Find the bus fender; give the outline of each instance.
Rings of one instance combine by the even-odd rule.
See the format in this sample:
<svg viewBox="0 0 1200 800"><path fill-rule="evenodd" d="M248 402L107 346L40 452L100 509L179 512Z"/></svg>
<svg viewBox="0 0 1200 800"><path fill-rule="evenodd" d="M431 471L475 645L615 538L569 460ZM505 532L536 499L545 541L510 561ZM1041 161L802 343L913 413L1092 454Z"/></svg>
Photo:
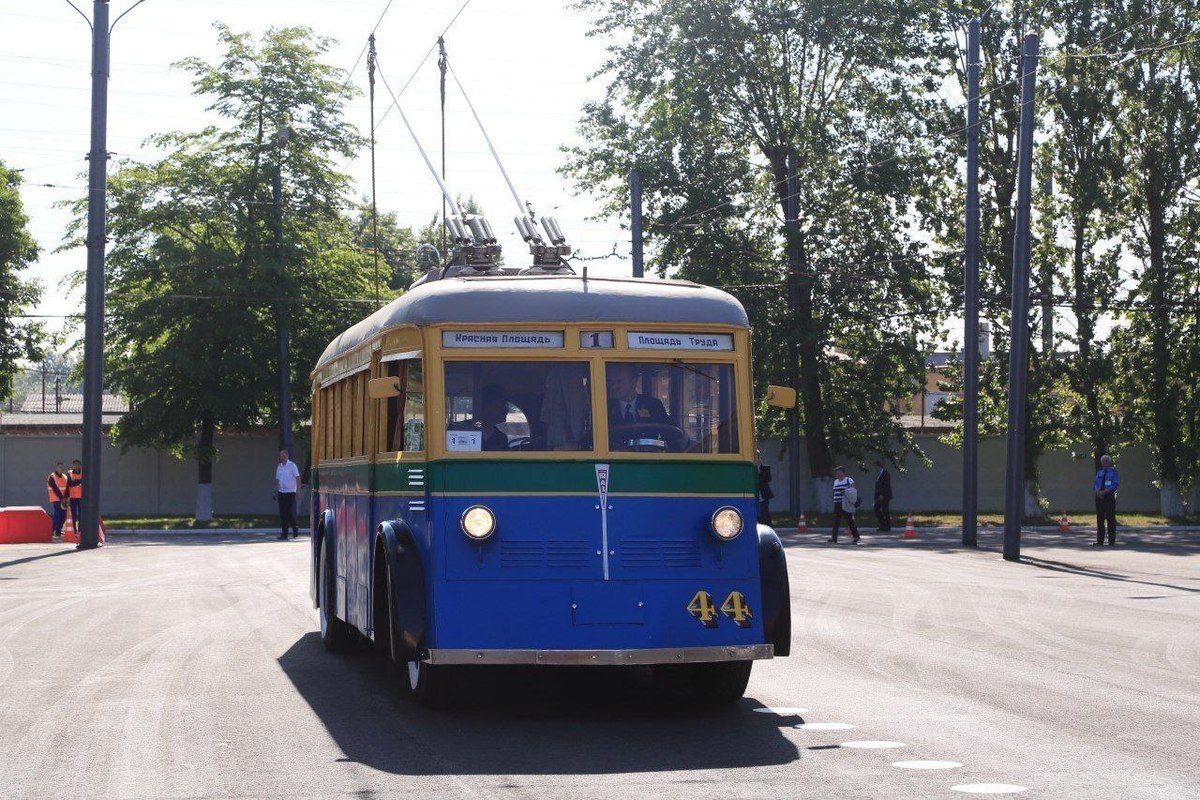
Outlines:
<svg viewBox="0 0 1200 800"><path fill-rule="evenodd" d="M318 589L319 571L319 560L321 544L326 535L334 530L334 514L330 508L322 512L319 520L310 537L311 544L310 595L314 609L319 607L319 593ZM329 535L331 554L334 546L335 536Z"/></svg>
<svg viewBox="0 0 1200 800"><path fill-rule="evenodd" d="M785 554L778 534L770 526L758 525L758 548L762 601L762 617L766 642L774 644L774 656L786 656L790 655L791 635L791 612L790 587Z"/></svg>
<svg viewBox="0 0 1200 800"><path fill-rule="evenodd" d="M393 520L379 524L377 537L383 540L383 548L392 580L392 596L390 600L395 613L396 629L393 634L397 657L401 661L413 661L418 658L420 646L425 637L426 623L426 591L423 566L418 548L409 526L403 520Z"/></svg>

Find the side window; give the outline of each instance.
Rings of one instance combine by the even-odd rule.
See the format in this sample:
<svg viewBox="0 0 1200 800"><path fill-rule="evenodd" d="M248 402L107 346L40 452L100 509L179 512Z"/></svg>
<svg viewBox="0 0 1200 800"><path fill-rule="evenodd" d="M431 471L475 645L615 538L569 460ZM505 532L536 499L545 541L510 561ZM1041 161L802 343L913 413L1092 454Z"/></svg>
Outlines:
<svg viewBox="0 0 1200 800"><path fill-rule="evenodd" d="M424 450L424 404L422 363L420 358L386 362L385 376L399 377L402 390L401 394L388 400L387 405L384 446L388 452L402 451L417 452Z"/></svg>

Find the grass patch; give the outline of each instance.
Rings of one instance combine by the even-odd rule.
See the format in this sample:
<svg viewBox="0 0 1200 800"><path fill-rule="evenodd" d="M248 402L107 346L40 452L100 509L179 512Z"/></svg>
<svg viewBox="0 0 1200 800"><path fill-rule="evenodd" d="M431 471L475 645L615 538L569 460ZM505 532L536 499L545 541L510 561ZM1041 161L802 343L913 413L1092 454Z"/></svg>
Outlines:
<svg viewBox="0 0 1200 800"><path fill-rule="evenodd" d="M203 523L189 517L157 516L123 516L105 517L104 522L107 529L173 530L242 529L264 528L273 529L279 528L279 516L245 515L224 515ZM301 526L307 526L307 517L297 519Z"/></svg>

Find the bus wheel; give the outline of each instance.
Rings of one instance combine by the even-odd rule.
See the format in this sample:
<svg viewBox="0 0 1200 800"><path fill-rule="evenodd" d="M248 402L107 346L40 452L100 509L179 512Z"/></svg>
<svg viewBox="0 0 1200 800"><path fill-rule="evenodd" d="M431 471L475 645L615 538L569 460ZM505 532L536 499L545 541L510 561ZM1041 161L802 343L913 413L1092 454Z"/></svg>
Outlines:
<svg viewBox="0 0 1200 800"><path fill-rule="evenodd" d="M332 568L327 542L322 539L319 564L319 604L320 632L322 643L328 651L337 653L346 652L354 643L353 632L348 624L338 618L332 609L333 599L336 595L334 572Z"/></svg>
<svg viewBox="0 0 1200 800"><path fill-rule="evenodd" d="M694 664L671 664L656 666L653 670L654 685L668 694L691 694L697 702L706 705L725 705L733 703L742 698L747 687L753 661L732 661L725 662Z"/></svg>
<svg viewBox="0 0 1200 800"><path fill-rule="evenodd" d="M443 704L447 695L445 668L435 667L424 661L417 660L407 662L407 673L409 688L414 698L427 707L437 707Z"/></svg>

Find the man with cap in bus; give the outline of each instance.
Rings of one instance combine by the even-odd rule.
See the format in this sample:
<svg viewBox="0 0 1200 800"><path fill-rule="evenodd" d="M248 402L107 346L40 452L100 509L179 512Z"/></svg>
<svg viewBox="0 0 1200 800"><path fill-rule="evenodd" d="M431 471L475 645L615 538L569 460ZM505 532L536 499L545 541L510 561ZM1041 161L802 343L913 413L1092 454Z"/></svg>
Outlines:
<svg viewBox="0 0 1200 800"><path fill-rule="evenodd" d="M68 485L70 512L73 525L78 535L80 528L80 511L83 485L81 461L76 458L68 475Z"/></svg>
<svg viewBox="0 0 1200 800"><path fill-rule="evenodd" d="M69 503L69 477L64 471L62 462L57 462L53 471L49 474L47 479L48 497L50 503L54 537L61 537Z"/></svg>

